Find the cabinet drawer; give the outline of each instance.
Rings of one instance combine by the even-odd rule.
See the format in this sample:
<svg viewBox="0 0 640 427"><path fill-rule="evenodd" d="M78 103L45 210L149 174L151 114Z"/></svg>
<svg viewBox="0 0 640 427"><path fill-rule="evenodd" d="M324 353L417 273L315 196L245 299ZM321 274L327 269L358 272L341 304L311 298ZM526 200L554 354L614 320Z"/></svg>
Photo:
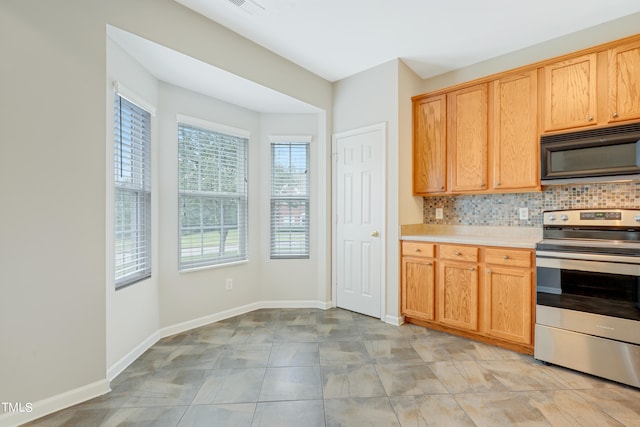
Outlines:
<svg viewBox="0 0 640 427"><path fill-rule="evenodd" d="M496 248L488 248L486 251L486 263L505 266L524 267L531 268L532 260L532 252L527 250L519 250Z"/></svg>
<svg viewBox="0 0 640 427"><path fill-rule="evenodd" d="M444 259L464 261L477 262L478 260L478 248L469 246L445 245L440 245L440 258Z"/></svg>
<svg viewBox="0 0 640 427"><path fill-rule="evenodd" d="M427 257L434 257L434 245L430 243L419 242L411 241L402 241L402 256Z"/></svg>

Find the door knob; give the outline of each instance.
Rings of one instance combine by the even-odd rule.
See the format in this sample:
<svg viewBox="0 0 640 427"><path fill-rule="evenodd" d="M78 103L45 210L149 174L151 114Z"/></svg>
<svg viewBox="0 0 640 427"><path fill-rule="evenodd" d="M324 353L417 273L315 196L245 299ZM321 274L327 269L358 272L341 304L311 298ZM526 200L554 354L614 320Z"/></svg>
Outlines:
<svg viewBox="0 0 640 427"><path fill-rule="evenodd" d="M372 238L373 237L377 237L379 236L379 232L377 231L375 231L371 233Z"/></svg>

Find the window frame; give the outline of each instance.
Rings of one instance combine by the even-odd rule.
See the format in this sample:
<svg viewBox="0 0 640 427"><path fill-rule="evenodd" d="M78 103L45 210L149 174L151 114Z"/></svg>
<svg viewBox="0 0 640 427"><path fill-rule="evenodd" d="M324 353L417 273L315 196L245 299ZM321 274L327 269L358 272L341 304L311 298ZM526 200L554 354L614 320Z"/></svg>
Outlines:
<svg viewBox="0 0 640 427"><path fill-rule="evenodd" d="M311 203L311 143L311 136L271 136L270 159L270 259L310 259ZM299 180L301 174L299 170L293 170L294 156L299 155L299 152L294 154L293 149L303 147L304 153L304 172L305 178L304 182L297 190L302 187L303 191L296 194L276 194L277 186L276 180L287 182ZM283 218L278 208L283 203L287 204L293 202L294 205L303 206L304 215L299 215L296 221L289 221L289 225L282 223ZM289 159L285 169L290 169L290 173L284 174L278 178L275 174L276 166L276 149L288 150ZM292 239L291 233L302 233L302 239ZM281 235L289 233L289 239L283 239ZM294 209L293 214L300 213L299 209Z"/></svg>
<svg viewBox="0 0 640 427"><path fill-rule="evenodd" d="M132 92L116 84L114 88L114 106L113 129L114 133L113 168L113 177L114 217L113 221L114 255L114 288L118 290L152 277L152 165L151 161L152 127L152 117L156 110L143 102L138 102ZM127 256L125 248L127 239L135 252ZM123 220L127 215L131 215L128 229ZM126 168L129 181L123 179ZM131 267L127 269L126 265L132 263ZM124 204L128 204L129 212Z"/></svg>
<svg viewBox="0 0 640 427"><path fill-rule="evenodd" d="M177 115L178 141L178 271L183 272L230 265L248 261L248 228L249 224L248 177L249 131L235 128L183 115ZM235 177L237 186L235 191L225 191L202 188L203 178L200 174L196 181L185 181L186 165L183 150L186 142L182 140L186 131L199 137L208 134L210 147L203 147L204 141L191 141L194 150L196 146L200 151L200 160L212 147L218 150L218 160L223 150L228 156L228 146L216 146L222 140L234 141L237 153ZM237 205L237 221L235 225L226 225L224 212L225 202L234 201ZM228 243L225 229L230 230L237 229L237 254L224 255ZM188 229L196 231L193 236L199 236L199 243L194 239L189 247L200 254L194 254L191 259L185 255ZM195 215L187 221L187 210L199 212L199 218ZM217 210L219 223L215 224L216 220L207 219L207 211L215 218ZM217 232L217 257L210 253L216 251L214 241ZM212 163L203 164L198 168L215 167ZM199 182L197 189L187 187L195 182ZM223 185L230 184L226 181L217 183ZM198 224L193 223L193 219L198 219ZM190 202L198 202L198 207ZM207 233L214 233L207 237Z"/></svg>

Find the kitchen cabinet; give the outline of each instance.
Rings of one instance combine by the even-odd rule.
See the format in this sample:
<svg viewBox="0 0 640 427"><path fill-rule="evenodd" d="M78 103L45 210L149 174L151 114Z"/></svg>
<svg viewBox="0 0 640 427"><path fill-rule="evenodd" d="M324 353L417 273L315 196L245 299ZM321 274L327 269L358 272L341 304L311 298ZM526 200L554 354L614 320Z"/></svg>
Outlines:
<svg viewBox="0 0 640 427"><path fill-rule="evenodd" d="M533 354L534 296L534 251L530 249L509 248L429 242L402 241L401 280L401 312L408 322L486 342L529 354Z"/></svg>
<svg viewBox="0 0 640 427"><path fill-rule="evenodd" d="M617 122L631 120L640 119L640 41L635 41L614 47L608 50L608 110L608 122L612 123Z"/></svg>
<svg viewBox="0 0 640 427"><path fill-rule="evenodd" d="M435 290L436 264L434 258L434 244L415 242L402 242L401 297L401 312L407 316L423 320L430 321L435 320Z"/></svg>
<svg viewBox="0 0 640 427"><path fill-rule="evenodd" d="M598 123L597 111L597 53L591 53L547 65L543 68L544 82L544 101L543 108L544 132L594 125Z"/></svg>
<svg viewBox="0 0 640 427"><path fill-rule="evenodd" d="M484 306L483 311L485 315L484 324L486 333L491 336L527 345L532 345L532 306L533 294L531 269L533 253L529 250L493 249L486 249L486 274Z"/></svg>
<svg viewBox="0 0 640 427"><path fill-rule="evenodd" d="M478 249L474 247L440 245L440 264L438 282L438 300L439 320L442 324L472 331L478 331L478 295L479 297L477 255Z"/></svg>
<svg viewBox="0 0 640 427"><path fill-rule="evenodd" d="M451 192L483 191L487 189L488 177L488 131L488 83L483 83L451 92L447 96L447 139L451 160L450 164L451 176Z"/></svg>
<svg viewBox="0 0 640 427"><path fill-rule="evenodd" d="M497 190L540 190L539 173L539 148L537 122L537 98L538 94L537 73L534 69L530 71L507 76L495 80L493 84L493 113L492 162L493 170L492 187Z"/></svg>
<svg viewBox="0 0 640 427"><path fill-rule="evenodd" d="M446 191L447 160L446 143L446 95L441 95L419 100L414 105L413 170L413 195L424 195L430 193L441 193Z"/></svg>

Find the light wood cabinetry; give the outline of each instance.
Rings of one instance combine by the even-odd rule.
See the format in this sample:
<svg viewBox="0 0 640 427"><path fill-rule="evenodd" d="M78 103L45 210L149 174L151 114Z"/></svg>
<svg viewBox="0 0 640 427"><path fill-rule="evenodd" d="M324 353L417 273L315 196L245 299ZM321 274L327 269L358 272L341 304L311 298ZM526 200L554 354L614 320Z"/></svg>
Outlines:
<svg viewBox="0 0 640 427"><path fill-rule="evenodd" d="M484 322L486 333L491 336L528 345L532 345L532 273L531 269L532 261L532 255L531 251L500 249L486 249L486 274L484 308L485 318Z"/></svg>
<svg viewBox="0 0 640 427"><path fill-rule="evenodd" d="M405 315L422 320L431 321L435 320L435 287L436 267L434 257L434 245L429 243L409 242L402 242L402 251L401 310Z"/></svg>
<svg viewBox="0 0 640 427"><path fill-rule="evenodd" d="M401 312L409 322L487 342L529 354L533 353L534 297L534 260L533 250L509 248L402 241Z"/></svg>
<svg viewBox="0 0 640 427"><path fill-rule="evenodd" d="M550 131L593 125L598 123L597 112L597 79L596 75L597 63L597 57L595 53L568 59L552 64L546 65L543 70L545 87L544 98L544 131Z"/></svg>
<svg viewBox="0 0 640 427"><path fill-rule="evenodd" d="M417 101L414 105L413 169L413 193L417 195L424 195L430 193L441 193L446 191L447 160L446 145L446 94Z"/></svg>
<svg viewBox="0 0 640 427"><path fill-rule="evenodd" d="M488 84L481 84L452 92L447 95L448 106L447 119L447 139L451 160L450 164L451 176L451 192L479 191L487 189L488 171Z"/></svg>
<svg viewBox="0 0 640 427"><path fill-rule="evenodd" d="M416 195L537 191L541 189L539 178L539 137L541 133L555 133L592 127L601 127L619 123L640 121L640 34L634 36L558 57L429 93L413 97L414 131L413 163L414 167L413 188Z"/></svg>
<svg viewBox="0 0 640 427"><path fill-rule="evenodd" d="M438 280L438 319L442 324L472 331L478 331L479 288L478 283L478 266L477 262L478 248L465 246L440 245L440 264Z"/></svg>
<svg viewBox="0 0 640 427"><path fill-rule="evenodd" d="M537 73L534 69L530 71L511 75L495 80L493 87L493 138L492 155L493 175L491 183L493 188L497 190L536 190L540 188L539 175L539 158L537 122Z"/></svg>
<svg viewBox="0 0 640 427"><path fill-rule="evenodd" d="M612 48L608 50L608 122L615 122L640 119L640 41L636 41Z"/></svg>

